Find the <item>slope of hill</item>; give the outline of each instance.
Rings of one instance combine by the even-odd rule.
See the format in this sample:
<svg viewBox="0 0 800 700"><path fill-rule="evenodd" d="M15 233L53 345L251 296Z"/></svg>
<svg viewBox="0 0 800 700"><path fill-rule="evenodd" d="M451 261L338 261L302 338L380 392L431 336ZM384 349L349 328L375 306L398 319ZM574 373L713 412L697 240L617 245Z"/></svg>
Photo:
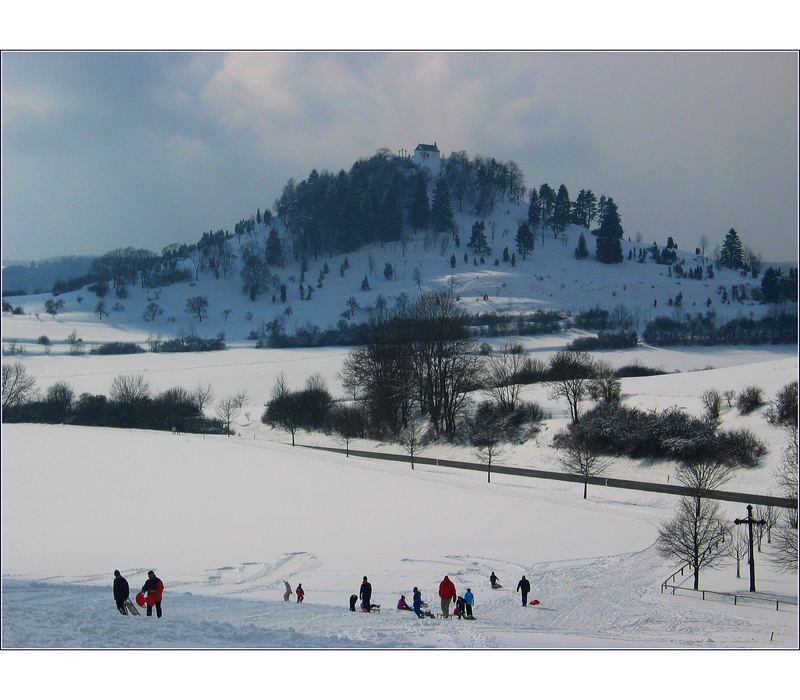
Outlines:
<svg viewBox="0 0 800 700"><path fill-rule="evenodd" d="M412 299L423 290L448 289L458 296L470 312L520 313L543 308L577 312L596 306L611 309L622 306L634 317L640 332L649 320L660 315L676 317L713 311L719 323L739 316L759 317L769 313L772 307L754 302L748 288L759 287L760 281L723 268L711 279L698 280L671 275L669 266L628 260L629 251L639 251L643 244L623 240L624 263L604 264L594 260L594 237L586 229L573 225L556 237L551 233L537 234L534 251L524 261L516 251L514 240L519 223L526 219L526 205L502 201L486 223L486 236L492 251L483 261L466 246L475 217L455 211L461 246L455 247L453 236L428 232L409 233L405 242L368 245L353 253L309 260L300 297L301 263L290 259L284 268L271 267L272 285L253 302L242 289L240 256L226 276L215 280L209 271L200 271L198 279L155 289L128 286L126 299L115 299L113 292L105 299L109 315L100 321L94 312L98 300L93 293L83 290L62 294L64 309L52 319L43 309L49 294L13 298L25 313L19 316L3 313L3 337L31 343L42 334L57 342L74 330L87 342L128 339L142 341L151 336L173 337L192 332L208 338L223 332L228 340L244 340L253 331L277 317L285 319L285 332L291 335L310 324L324 330L341 324L363 321L380 296L392 307L403 294ZM268 229L261 224L252 234L230 239L238 256L246 245L263 251ZM187 298L196 296L208 297L208 317L201 320L186 311ZM678 249L678 260L684 259L686 268L712 264L709 259ZM573 254L581 234L586 238L591 256L580 261ZM151 300L163 311L152 321L145 321L143 314ZM744 301L732 301L731 285L748 290ZM503 248L516 257L516 265L503 261ZM350 296L359 306L351 318L347 313ZM286 303L280 302L280 284L286 285ZM680 307L669 304L680 294L683 298ZM370 290L361 290L365 278ZM385 275L389 264L394 274ZM279 222L273 223L286 236Z"/></svg>

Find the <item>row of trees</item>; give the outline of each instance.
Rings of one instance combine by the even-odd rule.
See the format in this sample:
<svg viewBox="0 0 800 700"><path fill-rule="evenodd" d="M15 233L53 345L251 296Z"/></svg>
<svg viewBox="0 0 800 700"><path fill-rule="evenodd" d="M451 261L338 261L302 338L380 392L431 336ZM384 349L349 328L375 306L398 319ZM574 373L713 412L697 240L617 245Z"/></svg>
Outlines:
<svg viewBox="0 0 800 700"><path fill-rule="evenodd" d="M2 403L3 421L10 422L58 423L78 425L119 427L201 433L218 433L231 434L232 423L236 420L247 399L245 391L221 397L214 410L214 418L207 417L204 412L213 403L214 395L211 384L199 384L192 391L181 387L173 387L158 393L152 393L149 384L142 374L119 375L113 379L108 395L83 393L78 396L67 382L58 381L39 394L35 380L20 361L2 365Z"/></svg>

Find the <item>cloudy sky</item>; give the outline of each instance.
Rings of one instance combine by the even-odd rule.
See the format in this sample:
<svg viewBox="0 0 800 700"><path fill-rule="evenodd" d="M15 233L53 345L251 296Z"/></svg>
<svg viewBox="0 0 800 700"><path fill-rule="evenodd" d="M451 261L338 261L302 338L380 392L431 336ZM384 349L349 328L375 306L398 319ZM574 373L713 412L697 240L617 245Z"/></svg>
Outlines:
<svg viewBox="0 0 800 700"><path fill-rule="evenodd" d="M730 227L736 228L744 242L770 260L797 259L798 62L795 53L612 53L426 53L62 53L5 53L2 57L2 234L4 259L29 260L52 255L98 253L126 244L158 250L170 242L194 241L207 229L232 228L236 221L272 204L288 177L304 178L312 168L338 170L382 147L413 149L418 142L436 142L445 154L453 150L518 161L529 185L565 183L573 199L581 187L615 197L626 233L662 242L671 234L683 247L694 247L701 233L718 243Z"/></svg>

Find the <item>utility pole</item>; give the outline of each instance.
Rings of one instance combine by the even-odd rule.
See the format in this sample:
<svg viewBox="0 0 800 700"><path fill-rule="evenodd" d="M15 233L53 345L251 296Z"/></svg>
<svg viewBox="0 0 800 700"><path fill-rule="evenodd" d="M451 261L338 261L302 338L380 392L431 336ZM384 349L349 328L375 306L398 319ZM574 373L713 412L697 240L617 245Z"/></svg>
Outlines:
<svg viewBox="0 0 800 700"><path fill-rule="evenodd" d="M756 592L755 577L755 567L753 541L753 525L766 525L766 520L755 520L752 515L752 505L747 506L748 517L744 519L734 519L735 525L748 524L749 546L749 561L750 583L749 592Z"/></svg>

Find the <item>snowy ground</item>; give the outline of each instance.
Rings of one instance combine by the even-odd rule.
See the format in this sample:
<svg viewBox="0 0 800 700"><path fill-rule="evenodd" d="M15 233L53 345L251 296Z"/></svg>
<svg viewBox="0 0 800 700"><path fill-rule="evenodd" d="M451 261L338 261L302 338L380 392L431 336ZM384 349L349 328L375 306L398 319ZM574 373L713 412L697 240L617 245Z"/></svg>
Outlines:
<svg viewBox="0 0 800 700"><path fill-rule="evenodd" d="M59 426L8 425L3 428L3 645L10 647L346 647L439 648L794 647L797 642L797 614L661 594L658 585L675 567L657 557L653 545L657 524L671 514L674 498L633 492L598 491L586 502L565 484L552 485L503 476L486 485L482 475L382 463L311 452L263 441ZM421 621L393 609L397 598L417 584L430 601L443 574L450 574L461 592L469 585L476 594L476 622ZM150 567L167 583L163 620L118 617L110 597L110 570L120 568L137 588ZM370 576L383 612L369 616L347 611L347 600L364 574ZM796 578L778 575L762 560L759 579L761 592L796 600ZM523 609L512 589L523 572L533 581L533 596L543 601L538 608ZM281 601L284 578L303 585L308 596L302 606ZM712 583L746 591L746 579L735 580L732 562ZM494 569L507 588L492 592L487 577Z"/></svg>

